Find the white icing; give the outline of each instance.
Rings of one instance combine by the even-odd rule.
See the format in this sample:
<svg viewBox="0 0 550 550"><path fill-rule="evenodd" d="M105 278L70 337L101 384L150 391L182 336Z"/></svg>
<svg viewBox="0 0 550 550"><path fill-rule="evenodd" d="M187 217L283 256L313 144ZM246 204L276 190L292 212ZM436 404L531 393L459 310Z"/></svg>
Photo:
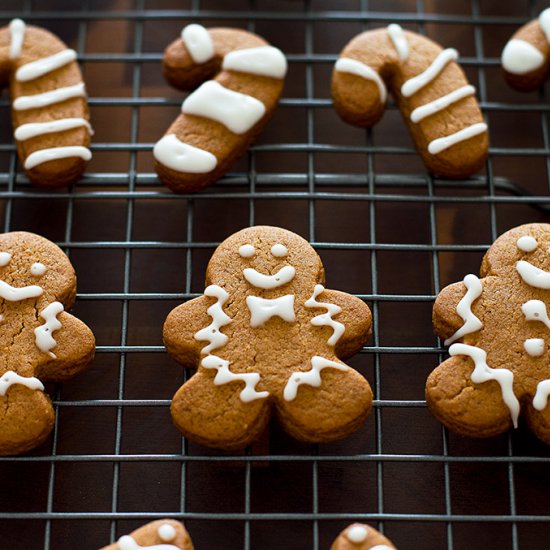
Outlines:
<svg viewBox="0 0 550 550"><path fill-rule="evenodd" d="M361 525L354 525L348 529L346 533L346 537L349 541L357 544L363 542L367 539L368 535L368 531L366 527Z"/></svg>
<svg viewBox="0 0 550 550"><path fill-rule="evenodd" d="M33 276L43 276L47 269L45 265L39 262L38 262L31 264L31 268L30 271Z"/></svg>
<svg viewBox="0 0 550 550"><path fill-rule="evenodd" d="M408 42L406 38L400 25L396 24L390 24L387 28L388 34L396 50L401 61L406 61L409 55L409 51Z"/></svg>
<svg viewBox="0 0 550 550"><path fill-rule="evenodd" d="M487 131L487 125L484 123L476 123L447 136L433 140L429 145L428 148L429 153L435 155L458 143L469 139Z"/></svg>
<svg viewBox="0 0 550 550"><path fill-rule="evenodd" d="M212 319L212 323L208 326L200 330L193 335L196 340L205 340L210 343L202 349L200 353L208 354L213 350L222 347L228 341L228 337L220 331L221 327L228 325L233 320L223 310L223 305L227 302L229 295L223 288L217 285L209 285L204 292L205 296L213 297L218 300L207 309L207 313Z"/></svg>
<svg viewBox="0 0 550 550"><path fill-rule="evenodd" d="M251 327L255 328L264 324L273 317L277 316L288 322L295 322L296 320L294 309L294 295L286 295L272 299L267 299L255 296L248 296L245 300L251 315L250 322Z"/></svg>
<svg viewBox="0 0 550 550"><path fill-rule="evenodd" d="M168 168L179 172L188 173L196 173L200 174L210 172L216 168L217 164L217 158L211 153L205 150L180 141L175 134L169 134L162 137L155 145L153 151L154 158Z"/></svg>
<svg viewBox="0 0 550 550"><path fill-rule="evenodd" d="M473 383L480 384L490 380L496 380L501 387L502 397L510 412L514 427L517 427L518 418L520 409L520 404L514 393L513 386L514 373L506 368L492 368L488 366L486 361L487 355L483 349L473 346L459 343L451 345L449 352L451 356L462 355L468 356L474 361L475 367L470 377Z"/></svg>
<svg viewBox="0 0 550 550"><path fill-rule="evenodd" d="M243 270L243 274L246 280L255 287L263 289L275 289L288 283L295 277L295 268L291 266L283 266L278 272L273 275L266 275L259 272L252 268L247 268Z"/></svg>
<svg viewBox="0 0 550 550"><path fill-rule="evenodd" d="M288 253L288 251L287 247L281 244L276 244L271 247L271 252L273 256L278 257L286 257Z"/></svg>
<svg viewBox="0 0 550 550"><path fill-rule="evenodd" d="M540 26L542 30L545 35L547 42L550 43L550 8L546 8L548 9L543 10L539 16L538 21Z"/></svg>
<svg viewBox="0 0 550 550"><path fill-rule="evenodd" d="M206 62L213 58L215 52L213 43L210 34L206 28L198 24L190 24L183 28L181 34L181 38L187 49L194 63L201 64Z"/></svg>
<svg viewBox="0 0 550 550"><path fill-rule="evenodd" d="M545 343L543 339L537 338L531 338L524 341L524 348L527 353L531 356L535 357L539 357L543 355L545 351Z"/></svg>
<svg viewBox="0 0 550 550"><path fill-rule="evenodd" d="M39 390L43 391L44 387L40 380L34 377L25 377L21 376L15 372L10 370L4 373L0 378L0 396L5 396L8 390L12 385L16 384L23 385L27 387L32 390Z"/></svg>
<svg viewBox="0 0 550 550"><path fill-rule="evenodd" d="M12 20L9 25L9 28L11 37L9 55L9 59L12 60L17 58L21 55L25 34L26 26L23 20L17 18Z"/></svg>
<svg viewBox="0 0 550 550"><path fill-rule="evenodd" d="M61 322L56 317L64 310L64 306L59 302L53 302L41 311L40 316L45 322L44 324L34 329L36 346L43 352L48 353L49 356L55 359L56 355L50 351L54 347L58 344L52 336L53 332L62 328Z"/></svg>
<svg viewBox="0 0 550 550"><path fill-rule="evenodd" d="M201 365L208 369L216 369L217 373L214 379L214 385L223 385L235 381L241 381L245 382L245 387L240 394L240 398L242 402L247 403L257 399L266 398L270 393L266 391L258 392L255 388L260 379L260 373L234 373L229 370L229 363L228 361L214 355L209 355L202 359Z"/></svg>
<svg viewBox="0 0 550 550"><path fill-rule="evenodd" d="M162 541L166 542L170 542L176 538L176 530L173 525L167 523L160 525L157 531L159 537Z"/></svg>
<svg viewBox="0 0 550 550"><path fill-rule="evenodd" d="M412 122L417 123L425 118L430 116L469 96L475 94L475 87L470 85L466 85L419 107L413 110L410 116Z"/></svg>
<svg viewBox="0 0 550 550"><path fill-rule="evenodd" d="M342 311L340 307L335 304L317 301L317 297L325 290L324 285L316 284L312 296L305 302L305 306L311 308L325 308L328 312L313 317L310 322L316 326L328 326L332 328L333 332L327 341L329 345L334 346L345 332L345 326L341 323L332 319L333 315L337 315Z"/></svg>
<svg viewBox="0 0 550 550"><path fill-rule="evenodd" d="M315 356L311 358L311 370L304 372L300 371L292 373L288 380L283 392L283 396L286 401L291 401L295 399L297 395L298 387L303 384L309 385L313 387L320 387L322 382L320 374L321 370L328 367L343 371L349 370L349 366L333 361L332 361L320 356Z"/></svg>
<svg viewBox="0 0 550 550"><path fill-rule="evenodd" d="M456 308L456 312L462 319L464 323L452 336L445 340L444 345L448 346L463 336L475 332L483 327L483 324L477 316L472 312L471 308L474 301L481 295L483 288L481 282L478 277L472 274L467 274L463 281L467 288L467 292L459 302Z"/></svg>
<svg viewBox="0 0 550 550"><path fill-rule="evenodd" d="M230 90L215 81L211 80L204 83L196 90L186 98L182 105L182 113L190 115L201 116L218 122L234 133L239 135L247 132L255 126L265 114L266 108L262 102L251 96Z"/></svg>
<svg viewBox="0 0 550 550"><path fill-rule="evenodd" d="M533 407L540 412L546 408L548 401L548 397L550 393L550 380L546 379L538 383L536 392L532 402Z"/></svg>
<svg viewBox="0 0 550 550"><path fill-rule="evenodd" d="M387 89L383 81L377 72L367 65L357 60L349 58L339 58L335 65L335 70L341 72L349 73L374 82L378 88L381 103L385 104L387 97Z"/></svg>
<svg viewBox="0 0 550 550"><path fill-rule="evenodd" d="M383 544L381 545L376 545L370 548L370 550L394 550L393 548Z"/></svg>
<svg viewBox="0 0 550 550"><path fill-rule="evenodd" d="M0 297L8 301L14 302L37 297L43 294L43 290L40 286L34 285L23 287L17 288L10 285L4 281L0 280Z"/></svg>
<svg viewBox="0 0 550 550"><path fill-rule="evenodd" d="M80 83L73 85L56 89L42 93L29 96L21 96L15 99L12 103L13 110L26 110L40 108L78 97L85 97L86 93L84 83L80 82Z"/></svg>
<svg viewBox="0 0 550 550"><path fill-rule="evenodd" d="M222 69L235 71L269 77L277 79L281 79L285 77L287 70L287 62L285 56L279 49L269 46L263 46L254 48L241 49L230 52L224 57Z"/></svg>
<svg viewBox="0 0 550 550"><path fill-rule="evenodd" d="M521 308L526 320L529 321L539 321L546 325L550 330L550 320L547 311L545 303L540 300L534 300L530 300L522 305Z"/></svg>
<svg viewBox="0 0 550 550"><path fill-rule="evenodd" d="M550 272L545 271L535 266L524 260L521 260L516 263L516 269L524 282L533 287L547 290L550 289Z"/></svg>
<svg viewBox="0 0 550 550"><path fill-rule="evenodd" d="M28 139L50 133L60 132L80 127L86 127L91 135L92 129L88 121L83 118L65 118L46 122L30 123L24 124L15 129L14 136L18 141L24 141Z"/></svg>
<svg viewBox="0 0 550 550"><path fill-rule="evenodd" d="M32 153L25 159L24 166L26 170L32 169L36 166L49 161L75 157L79 157L86 161L90 160L92 156L91 152L88 148L81 146L65 146L61 147L56 147L38 150Z"/></svg>
<svg viewBox="0 0 550 550"><path fill-rule="evenodd" d="M540 68L544 63L544 56L539 50L530 43L520 39L511 39L506 45L501 56L501 62L504 69L508 72L514 74L525 74Z"/></svg>
<svg viewBox="0 0 550 550"><path fill-rule="evenodd" d="M10 253L6 252L0 252L0 267L3 267L7 265L11 260L12 256Z"/></svg>
<svg viewBox="0 0 550 550"><path fill-rule="evenodd" d="M401 94L405 97L409 97L413 95L437 77L444 68L450 61L458 59L458 51L452 48L442 50L439 54L425 71L418 75L408 80L402 85Z"/></svg>
<svg viewBox="0 0 550 550"><path fill-rule="evenodd" d="M66 49L57 53L26 64L20 67L15 74L15 79L20 82L25 82L33 80L64 66L72 61L76 60L77 56L76 52L71 49Z"/></svg>
<svg viewBox="0 0 550 550"><path fill-rule="evenodd" d="M242 245L239 249L239 255L244 258L248 258L252 257L255 253L255 248L253 245L249 244L244 244L246 245Z"/></svg>
<svg viewBox="0 0 550 550"><path fill-rule="evenodd" d="M535 238L531 236L526 235L521 237L517 241L517 248L525 252L532 252L539 246Z"/></svg>
<svg viewBox="0 0 550 550"><path fill-rule="evenodd" d="M169 544L157 544L150 546L142 546L137 543L130 535L125 535L118 539L117 544L119 550L140 550L144 549L153 550L179 550L179 547Z"/></svg>

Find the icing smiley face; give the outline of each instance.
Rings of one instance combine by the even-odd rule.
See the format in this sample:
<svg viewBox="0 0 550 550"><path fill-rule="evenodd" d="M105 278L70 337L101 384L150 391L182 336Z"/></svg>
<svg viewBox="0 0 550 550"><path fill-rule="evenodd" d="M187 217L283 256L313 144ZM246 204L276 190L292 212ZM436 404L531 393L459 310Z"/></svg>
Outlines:
<svg viewBox="0 0 550 550"><path fill-rule="evenodd" d="M452 357L440 365L429 377L426 388L427 401L434 415L451 429L461 434L482 437L495 435L518 425L519 416L523 415L532 431L545 442L550 444L550 408L547 403L550 392L550 367L548 360L550 341L550 317L548 311L550 300L550 224L529 224L511 230L500 237L489 249L482 262L481 279L469 274L463 282L446 287L439 295L434 306L434 328L451 345L449 352Z"/></svg>

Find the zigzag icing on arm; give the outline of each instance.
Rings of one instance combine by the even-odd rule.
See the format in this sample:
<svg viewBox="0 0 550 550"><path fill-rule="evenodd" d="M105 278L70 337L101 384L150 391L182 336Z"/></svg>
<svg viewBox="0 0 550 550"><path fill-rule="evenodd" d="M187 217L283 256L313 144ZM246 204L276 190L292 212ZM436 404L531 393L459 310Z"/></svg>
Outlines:
<svg viewBox="0 0 550 550"><path fill-rule="evenodd" d="M52 358L56 359L56 355L50 351L54 347L58 344L52 336L53 332L62 328L62 323L57 320L57 316L64 310L64 305L57 301L48 305L40 314L40 316L45 322L44 324L34 329L36 346L42 351L49 354Z"/></svg>
<svg viewBox="0 0 550 550"><path fill-rule="evenodd" d="M324 285L318 284L314 288L312 296L305 302L305 306L311 308L325 308L328 312L313 317L310 322L316 326L328 326L333 329L333 333L326 342L333 347L345 332L345 327L342 323L335 321L332 317L338 314L342 311L340 307L335 304L317 301L317 297L325 290Z"/></svg>
<svg viewBox="0 0 550 550"><path fill-rule="evenodd" d="M222 347L228 341L228 337L220 331L221 327L228 325L232 320L223 310L223 305L227 302L229 295L223 288L217 285L209 285L204 292L205 296L213 297L218 300L207 309L207 314L213 319L211 324L195 333L194 338L197 340L205 340L210 343L202 349L200 353L208 354L213 350Z"/></svg>

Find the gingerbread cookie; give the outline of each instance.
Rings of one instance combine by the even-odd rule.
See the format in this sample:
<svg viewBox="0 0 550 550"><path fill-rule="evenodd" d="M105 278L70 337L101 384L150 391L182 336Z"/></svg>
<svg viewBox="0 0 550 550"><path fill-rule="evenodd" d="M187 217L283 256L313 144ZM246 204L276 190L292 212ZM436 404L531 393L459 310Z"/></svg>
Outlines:
<svg viewBox="0 0 550 550"><path fill-rule="evenodd" d="M50 400L44 392L44 381L61 381L71 378L89 364L94 357L95 341L92 333L86 325L65 311L73 305L76 293L76 277L70 261L61 249L46 239L35 234L22 232L0 234L0 344L2 351L0 357L0 410L4 411L0 417L0 455L20 454L42 443L48 436L54 426L54 411Z"/></svg>
<svg viewBox="0 0 550 550"><path fill-rule="evenodd" d="M165 49L163 67L166 79L179 90L190 90L201 84L182 104L182 112L171 125L164 136L154 147L155 168L161 180L175 192L193 192L213 183L229 170L232 165L246 150L270 118L281 95L287 68L286 58L279 49L270 46L259 36L243 30L227 28L205 28L195 23L184 28L180 37Z"/></svg>
<svg viewBox="0 0 550 550"><path fill-rule="evenodd" d="M331 547L331 550L395 550L395 546L385 537L375 529L367 525L356 523L349 526L343 531L340 534Z"/></svg>
<svg viewBox="0 0 550 550"><path fill-rule="evenodd" d="M55 187L66 186L80 177L92 155L89 149L91 130L85 88L77 61L77 54L53 34L42 28L26 25L21 19L14 19L9 25L0 29L0 80L10 85L12 119L19 160L31 182L40 186Z"/></svg>
<svg viewBox="0 0 550 550"><path fill-rule="evenodd" d="M401 29L400 25L392 24L386 28L364 32L356 37L345 47L335 65L332 80L332 95L336 111L344 121L359 127L370 127L377 123L384 113L388 88L404 118L417 148L426 166L432 173L450 178L460 178L469 176L482 168L488 154L487 128L475 96L475 88L469 84L460 66L456 62L459 53L453 48L443 50L438 44L419 34Z"/></svg>
<svg viewBox="0 0 550 550"><path fill-rule="evenodd" d="M129 535L125 535L119 538L117 542L100 549L103 550L140 550L144 549L153 550L193 550L193 545L187 532L181 523L177 521L169 519L163 519L149 523L134 531Z"/></svg>
<svg viewBox="0 0 550 550"><path fill-rule="evenodd" d="M433 320L436 333L446 341L451 357L430 374L427 382L426 397L430 410L443 424L460 434L475 437L487 437L499 434L518 424L521 413L531 430L543 441L550 444L550 409L547 405L550 392L549 334L550 322L547 311L550 295L550 224L533 223L512 229L498 238L485 255L481 268L481 279L472 274L466 276L463 282L450 285L441 291L436 300L433 311Z"/></svg>
<svg viewBox="0 0 550 550"><path fill-rule="evenodd" d="M501 61L506 81L514 88L520 91L533 91L542 85L548 77L550 70L550 8L546 8L538 17L520 28L507 43L502 53Z"/></svg>
<svg viewBox="0 0 550 550"><path fill-rule="evenodd" d="M359 351L369 337L371 326L371 311L361 300L345 293L324 288L324 270L320 259L309 243L294 233L276 227L258 226L242 230L227 239L217 248L207 267L205 295L179 306L170 313L164 325L164 339L168 352L177 360L188 367L199 365L197 373L174 395L171 410L174 422L186 437L199 443L228 450L243 448L260 435L274 410L282 426L295 438L308 442L327 442L347 436L361 425L371 409L372 393L368 382L356 371L341 361Z"/></svg>

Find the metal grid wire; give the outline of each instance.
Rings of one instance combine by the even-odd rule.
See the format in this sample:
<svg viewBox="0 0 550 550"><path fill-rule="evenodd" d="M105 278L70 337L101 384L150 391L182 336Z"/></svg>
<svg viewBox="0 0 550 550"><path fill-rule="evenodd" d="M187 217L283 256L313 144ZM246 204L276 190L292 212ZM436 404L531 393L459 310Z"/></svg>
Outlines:
<svg viewBox="0 0 550 550"><path fill-rule="evenodd" d="M498 54L508 35L545 6L534 2L429 1L383 1L363 0L294 2L271 0L160 2L103 0L60 4L50 1L5 2L0 8L1 19L20 17L58 32L80 55L88 88L96 133L89 173L68 191L34 190L19 172L11 134L5 127L0 136L0 192L4 231L23 229L38 232L59 243L69 253L80 279L75 313L94 329L99 351L91 370L70 383L49 388L58 415L51 443L28 456L0 459L0 547L12 549L98 548L151 519L170 517L184 520L198 549L328 549L336 534L351 521L370 522L388 535L402 549L527 549L548 547L549 517L550 451L523 430L489 441L467 441L449 434L428 414L423 396L424 378L446 355L430 329L430 307L441 287L477 270L482 254L499 233L522 222L547 220L550 155L547 100L544 93L521 95L507 89L499 75ZM257 223L279 224L306 236L324 260L329 286L354 293L370 304L374 322L373 340L351 363L369 379L375 392L374 412L364 429L342 443L309 447L293 441L273 426L268 437L241 455L227 455L187 444L171 426L168 409L171 396L188 374L166 356L159 329L170 308L201 293L205 265L215 246L235 230ZM151 148L177 111L182 95L163 84L159 69L163 47L190 21L238 26L257 32L287 52L291 70L284 98L270 126L233 173L199 195L173 195L159 184L151 168ZM456 183L427 176L392 106L379 126L368 133L346 126L334 115L327 89L331 66L345 43L359 31L396 21L457 48L491 126L491 154L484 173ZM5 98L0 105L6 122L10 105Z"/></svg>

